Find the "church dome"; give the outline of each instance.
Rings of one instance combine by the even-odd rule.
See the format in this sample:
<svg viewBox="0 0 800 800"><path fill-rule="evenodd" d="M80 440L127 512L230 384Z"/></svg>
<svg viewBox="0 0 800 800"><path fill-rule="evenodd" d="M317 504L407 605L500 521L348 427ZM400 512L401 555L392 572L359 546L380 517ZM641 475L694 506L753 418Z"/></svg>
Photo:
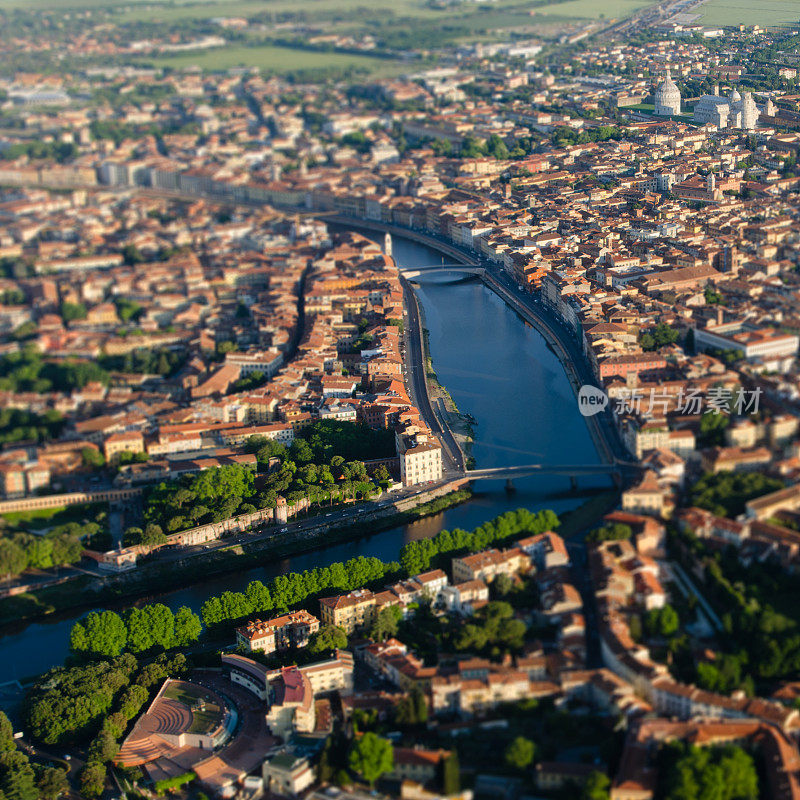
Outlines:
<svg viewBox="0 0 800 800"><path fill-rule="evenodd" d="M657 88L654 94L654 101L655 113L659 115L675 115L680 114L681 96L680 91L674 82L671 77L670 71L668 70L665 78Z"/></svg>

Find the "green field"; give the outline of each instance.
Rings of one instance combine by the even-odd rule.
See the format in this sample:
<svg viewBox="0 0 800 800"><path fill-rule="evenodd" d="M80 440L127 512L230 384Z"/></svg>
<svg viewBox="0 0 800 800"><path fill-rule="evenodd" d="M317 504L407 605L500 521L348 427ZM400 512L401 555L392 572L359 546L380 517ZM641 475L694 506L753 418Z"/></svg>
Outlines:
<svg viewBox="0 0 800 800"><path fill-rule="evenodd" d="M563 17L590 19L618 19L626 17L638 10L652 4L652 0L570 0L562 3L556 3L545 8L545 12L556 14Z"/></svg>
<svg viewBox="0 0 800 800"><path fill-rule="evenodd" d="M493 25L514 19L531 24L539 22L541 17L578 19L615 18L624 17L645 6L651 4L653 0L559 0L531 9L526 3L519 0L497 0L490 5L470 2L444 9L433 9L423 0L259 0L202 0L155 2L151 0L0 0L0 8L20 8L31 11L45 10L107 8L119 10L119 21L169 21L194 18L210 18L218 16L248 16L267 13L304 12L309 15L309 22L314 22L314 17L324 18L364 8L371 11L384 10L393 16L444 21L450 19L460 24L472 16ZM791 4L792 0L769 0L773 2Z"/></svg>
<svg viewBox="0 0 800 800"><path fill-rule="evenodd" d="M375 75L391 75L410 70L409 65L396 61L374 57L331 52L315 52L276 46L262 45L251 47L235 46L215 48L203 51L155 57L146 61L160 67L183 68L196 66L206 70L222 70L234 67L257 67L266 71L283 72L332 68L346 69L351 68L361 68Z"/></svg>
<svg viewBox="0 0 800 800"><path fill-rule="evenodd" d="M702 15L698 22L709 26L736 25L741 24L750 25L771 26L789 23L797 23L800 18L800 3L796 0L741 0L709 0L695 10Z"/></svg>
<svg viewBox="0 0 800 800"><path fill-rule="evenodd" d="M6 521L10 531L21 529L33 531L41 530L72 522L84 523L95 520L99 512L106 512L108 508L107 503L90 503L27 511L6 513L0 516Z"/></svg>

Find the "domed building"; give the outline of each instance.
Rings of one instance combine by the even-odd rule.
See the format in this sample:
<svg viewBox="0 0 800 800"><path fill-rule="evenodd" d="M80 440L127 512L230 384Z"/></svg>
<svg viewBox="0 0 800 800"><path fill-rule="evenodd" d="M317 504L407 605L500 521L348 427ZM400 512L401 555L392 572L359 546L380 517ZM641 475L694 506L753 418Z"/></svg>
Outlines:
<svg viewBox="0 0 800 800"><path fill-rule="evenodd" d="M665 78L657 88L654 95L654 111L656 115L663 116L672 116L681 114L681 96L680 91L672 79L669 68Z"/></svg>
<svg viewBox="0 0 800 800"><path fill-rule="evenodd" d="M714 95L703 95L694 107L694 120L702 125L710 124L718 129L731 128L749 130L755 130L760 113L751 92L747 91L742 96L737 89L733 90L727 98L719 94L719 88L715 87Z"/></svg>

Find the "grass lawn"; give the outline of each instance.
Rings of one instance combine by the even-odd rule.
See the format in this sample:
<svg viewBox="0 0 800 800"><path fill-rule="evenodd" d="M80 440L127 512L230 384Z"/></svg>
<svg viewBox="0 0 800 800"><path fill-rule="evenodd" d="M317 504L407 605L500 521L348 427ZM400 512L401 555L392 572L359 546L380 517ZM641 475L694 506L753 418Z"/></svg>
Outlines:
<svg viewBox="0 0 800 800"><path fill-rule="evenodd" d="M66 511L66 506L28 511L10 512L2 515L3 518L12 524L28 522L48 521L56 515Z"/></svg>
<svg viewBox="0 0 800 800"><path fill-rule="evenodd" d="M164 693L164 697L180 702L192 712L193 718L188 733L207 733L217 727L222 718L222 709L215 703L211 702L203 690L191 691L182 686L171 685ZM201 700L205 701L205 708L201 710L193 710L192 706Z"/></svg>
<svg viewBox="0 0 800 800"><path fill-rule="evenodd" d="M235 67L257 67L263 70L273 72L335 68L362 68L373 74L390 75L412 70L412 66L396 61L352 54L329 52L314 52L277 46L264 45L251 47L233 46L216 48L192 53L158 56L146 61L161 67L184 68L196 66L206 70L223 70Z"/></svg>
<svg viewBox="0 0 800 800"><path fill-rule="evenodd" d="M53 527L71 522L78 522L95 521L98 513L108 507L106 503L91 503L20 512L11 512L0 516L7 521L10 528L18 529L35 530Z"/></svg>
<svg viewBox="0 0 800 800"><path fill-rule="evenodd" d="M709 0L694 10L701 15L699 20L701 24L709 26L742 24L749 25L771 26L787 23L796 23L800 18L800 4L795 0L759 0L755 3L750 0Z"/></svg>

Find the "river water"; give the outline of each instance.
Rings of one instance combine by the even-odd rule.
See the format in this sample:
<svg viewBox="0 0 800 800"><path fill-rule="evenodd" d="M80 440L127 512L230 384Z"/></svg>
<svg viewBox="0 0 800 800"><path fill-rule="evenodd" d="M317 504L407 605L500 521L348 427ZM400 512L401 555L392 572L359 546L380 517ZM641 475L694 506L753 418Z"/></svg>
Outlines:
<svg viewBox="0 0 800 800"><path fill-rule="evenodd" d="M461 412L471 414L476 421L473 453L479 467L546 463L596 463L600 460L560 362L539 333L523 321L479 281L454 282L442 275L428 278L418 288L435 369L441 383L448 389ZM428 518L353 541L183 588L177 574L172 587L147 599L157 599L174 609L186 604L197 611L207 596L229 590L241 590L253 579L267 580L286 571L319 566L361 555L393 560L406 541L430 536L444 528L472 528L508 510L523 506L535 510L548 507L559 513L575 507L582 500L567 495L568 479L554 475L515 480L515 492L508 493L502 480L480 482L470 502ZM23 630L0 637L0 683L25 678L62 663L68 652L69 630L82 612L28 625ZM438 252L409 240L394 238L393 253L400 266L418 267L442 262ZM581 487L608 486L607 478L581 478Z"/></svg>

